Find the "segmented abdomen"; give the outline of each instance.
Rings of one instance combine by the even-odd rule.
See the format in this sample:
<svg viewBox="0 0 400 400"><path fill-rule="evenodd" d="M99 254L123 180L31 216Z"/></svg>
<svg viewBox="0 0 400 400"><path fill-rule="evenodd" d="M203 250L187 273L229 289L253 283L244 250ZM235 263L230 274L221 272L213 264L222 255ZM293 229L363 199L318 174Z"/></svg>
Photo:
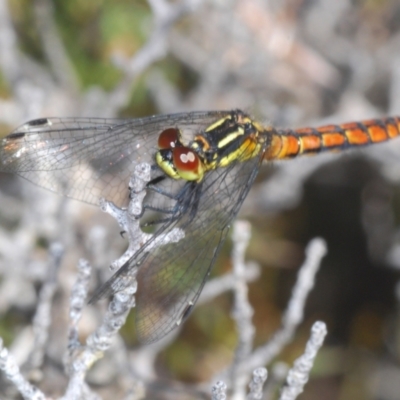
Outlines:
<svg viewBox="0 0 400 400"><path fill-rule="evenodd" d="M358 146L362 146L387 141L400 135L400 117L388 117L388 118L365 120L360 122L354 122L337 125L328 125L315 128L308 128L271 130L271 141L264 155L264 159L269 160L291 158L305 154L313 154L325 151L329 151L340 150Z"/></svg>

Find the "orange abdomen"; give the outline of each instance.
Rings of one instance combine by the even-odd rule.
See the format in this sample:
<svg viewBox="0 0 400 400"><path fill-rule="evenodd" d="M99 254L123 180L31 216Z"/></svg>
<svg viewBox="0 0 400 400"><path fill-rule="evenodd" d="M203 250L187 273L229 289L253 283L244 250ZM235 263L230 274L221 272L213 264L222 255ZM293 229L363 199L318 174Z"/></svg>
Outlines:
<svg viewBox="0 0 400 400"><path fill-rule="evenodd" d="M337 125L328 125L315 128L309 128L272 130L267 134L271 134L271 141L265 152L264 159L269 160L291 158L305 154L315 154L324 151L329 151L340 150L358 146L362 146L387 141L400 135L400 117L387 117L389 118L367 120Z"/></svg>

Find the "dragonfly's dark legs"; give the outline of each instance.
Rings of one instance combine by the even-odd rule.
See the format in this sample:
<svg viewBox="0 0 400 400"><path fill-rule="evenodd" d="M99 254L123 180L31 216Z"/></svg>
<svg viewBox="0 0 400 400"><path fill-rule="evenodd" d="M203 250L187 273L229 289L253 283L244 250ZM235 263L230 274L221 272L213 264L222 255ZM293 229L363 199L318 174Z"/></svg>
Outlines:
<svg viewBox="0 0 400 400"><path fill-rule="evenodd" d="M198 185L192 182L188 182L180 189L178 193L173 195L164 189L154 185L153 180L149 189L159 194L175 201L177 203L171 208L167 208L157 207L147 204L143 206L143 209L154 211L164 214L170 214L169 217L159 219L151 221L145 223L144 226L156 225L161 223L172 222L180 218L182 214L186 212L186 210L192 207L192 198L195 193L195 189ZM164 179L157 179L157 183ZM195 204L195 210L197 209L197 204Z"/></svg>
<svg viewBox="0 0 400 400"><path fill-rule="evenodd" d="M147 187L154 185L156 185L166 179L166 176L165 175L161 175L157 177L152 179L152 180L148 182Z"/></svg>
<svg viewBox="0 0 400 400"><path fill-rule="evenodd" d="M164 189L156 185L163 180L158 180L155 184L153 181L151 182L147 185L147 189L160 194L164 196L173 200L177 200L177 198L179 195L172 194L167 191Z"/></svg>
<svg viewBox="0 0 400 400"><path fill-rule="evenodd" d="M170 217L164 218L146 222L144 224L140 225L144 227L156 225L163 223L172 222L177 220L180 218L180 214L178 214Z"/></svg>
<svg viewBox="0 0 400 400"><path fill-rule="evenodd" d="M142 207L145 209L151 211L158 212L166 214L173 214L175 211L175 207L168 209L160 207L157 207L150 205L147 204Z"/></svg>
<svg viewBox="0 0 400 400"><path fill-rule="evenodd" d="M171 213L173 215L171 217L149 222L145 226L166 222L171 222L176 220L180 218L182 214L186 213L189 209L189 218L186 224L189 224L196 216L198 209L200 198L202 191L202 184L194 184L188 182L180 191L177 196L177 203L172 210L158 210L161 212ZM189 194L185 195L189 189L190 190ZM181 199L185 199L184 204Z"/></svg>

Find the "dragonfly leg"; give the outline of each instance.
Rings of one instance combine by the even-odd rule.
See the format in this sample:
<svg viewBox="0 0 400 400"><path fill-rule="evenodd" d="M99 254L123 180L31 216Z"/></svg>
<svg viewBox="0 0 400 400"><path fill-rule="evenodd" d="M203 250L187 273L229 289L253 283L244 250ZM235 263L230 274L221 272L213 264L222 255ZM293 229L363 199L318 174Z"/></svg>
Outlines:
<svg viewBox="0 0 400 400"><path fill-rule="evenodd" d="M141 225L144 227L156 225L163 223L169 223L179 219L180 218L180 214L176 215L174 215L170 217L157 219L155 220L149 221Z"/></svg>
<svg viewBox="0 0 400 400"><path fill-rule="evenodd" d="M179 193L177 194L172 194L164 189L153 184L149 184L148 186L147 184L147 189L148 189L161 195L173 200L178 200Z"/></svg>
<svg viewBox="0 0 400 400"><path fill-rule="evenodd" d="M177 203L171 208L165 208L152 206L147 204L143 206L143 209L158 212L162 214L169 214L169 216L163 218L157 219L144 223L143 226L150 226L168 222L172 222L180 218L180 217L185 210L185 207L177 201Z"/></svg>
<svg viewBox="0 0 400 400"><path fill-rule="evenodd" d="M176 210L175 207L169 209L160 207L156 207L151 205L145 204L144 206L143 204L143 209L152 211L159 212L165 214L172 214L177 211Z"/></svg>
<svg viewBox="0 0 400 400"><path fill-rule="evenodd" d="M192 184L188 182L181 188L177 194L173 195L167 192L161 188L154 187L151 189L155 189L156 193L169 198L175 200L175 205L169 208L158 207L148 204L146 204L142 207L147 210L155 211L168 216L157 219L144 223L143 226L148 226L155 225L163 223L170 223L175 221L179 219L182 215L186 213L188 209L192 207L193 200L186 201L188 200L187 192L190 191L193 186ZM191 199L193 197L194 193L189 193L189 198Z"/></svg>

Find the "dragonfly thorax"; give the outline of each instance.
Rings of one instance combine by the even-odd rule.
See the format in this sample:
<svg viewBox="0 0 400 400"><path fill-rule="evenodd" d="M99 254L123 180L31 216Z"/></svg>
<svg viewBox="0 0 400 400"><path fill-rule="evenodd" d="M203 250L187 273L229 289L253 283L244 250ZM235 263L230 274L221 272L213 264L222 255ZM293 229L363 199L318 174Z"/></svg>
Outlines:
<svg viewBox="0 0 400 400"><path fill-rule="evenodd" d="M225 167L234 162L243 162L258 155L263 147L265 139L261 133L262 129L255 123L251 119L248 115L239 110L235 110L225 117L220 119L210 126L203 132L195 136L194 140L190 143L190 147L196 150L199 156L203 161L206 171L220 167Z"/></svg>
<svg viewBox="0 0 400 400"><path fill-rule="evenodd" d="M258 155L262 149L264 140L261 136L259 127L243 112L236 110L208 126L205 130L199 133L188 143L183 144L181 132L178 128L168 128L161 132L158 139L158 145L159 149L156 154L156 161L159 167L170 177L174 179L183 179L189 181L202 181L205 172L220 167L225 167L236 161L245 161Z"/></svg>

